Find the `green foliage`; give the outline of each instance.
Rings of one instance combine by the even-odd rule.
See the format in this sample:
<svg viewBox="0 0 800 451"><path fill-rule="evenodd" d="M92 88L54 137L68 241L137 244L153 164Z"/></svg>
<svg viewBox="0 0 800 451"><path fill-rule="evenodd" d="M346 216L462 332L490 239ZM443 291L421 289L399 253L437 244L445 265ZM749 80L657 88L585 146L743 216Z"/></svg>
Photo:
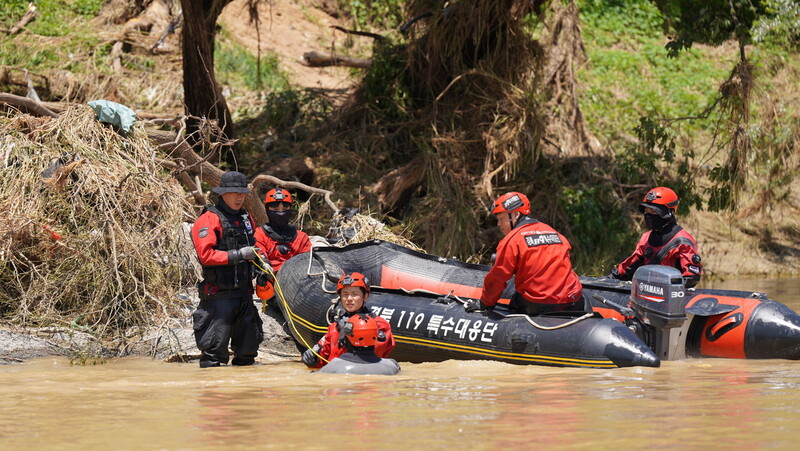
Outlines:
<svg viewBox="0 0 800 451"><path fill-rule="evenodd" d="M350 16L358 30L366 30L378 28L390 29L391 28L396 28L402 24L403 18L403 0L339 0L339 7L346 15Z"/></svg>
<svg viewBox="0 0 800 451"><path fill-rule="evenodd" d="M614 158L621 183L632 184L645 182L647 187L662 186L669 187L678 193L681 199L678 209L678 214L686 214L691 207L702 208L703 202L696 183L697 176L692 168L691 162L695 156L693 151L685 150L679 154L676 150L675 135L669 126L669 122L660 122L648 117L642 117L634 131L638 139L636 144L632 144Z"/></svg>
<svg viewBox="0 0 800 451"><path fill-rule="evenodd" d="M69 8L77 14L87 16L96 16L99 12L106 0L75 0L69 4Z"/></svg>
<svg viewBox="0 0 800 451"><path fill-rule="evenodd" d="M407 117L406 109L409 101L409 95L402 76L405 66L405 46L401 45L380 44L375 48L371 67L365 76L362 83L363 93L372 107L373 112L377 113L390 123L404 121Z"/></svg>
<svg viewBox="0 0 800 451"><path fill-rule="evenodd" d="M754 23L752 32L753 42L766 44L771 47L794 50L800 50L800 3L796 0L764 0L766 13Z"/></svg>
<svg viewBox="0 0 800 451"><path fill-rule="evenodd" d="M763 1L741 0L657 0L656 3L661 11L668 29L674 33L674 37L666 46L671 56L676 57L681 51L691 48L694 43L699 43L717 46L730 39L736 39L743 46L751 43L751 27L759 18L767 12Z"/></svg>
<svg viewBox="0 0 800 451"><path fill-rule="evenodd" d="M288 81L285 74L279 70L277 57L272 54L262 55L260 63L255 56L246 49L223 38L217 40L214 54L216 75L220 84L230 84L238 86L243 86L250 90L255 91L265 90L270 91L278 91L288 89Z"/></svg>
<svg viewBox="0 0 800 451"><path fill-rule="evenodd" d="M3 0L0 4L0 22L4 25L10 26L19 21L27 9L29 1L27 0Z"/></svg>
<svg viewBox="0 0 800 451"><path fill-rule="evenodd" d="M625 206L616 204L607 185L589 186L574 185L567 187L563 187L560 194L561 205L567 215L571 229L573 251L571 256L576 270L582 274L606 274L610 267L621 259L620 250L627 250L636 239L636 232L631 229Z"/></svg>
<svg viewBox="0 0 800 451"><path fill-rule="evenodd" d="M622 41L631 40L645 43L649 40L662 38L662 18L657 8L649 0L579 0L581 20L589 26L583 28L584 36L589 33L598 45L607 46L613 45Z"/></svg>

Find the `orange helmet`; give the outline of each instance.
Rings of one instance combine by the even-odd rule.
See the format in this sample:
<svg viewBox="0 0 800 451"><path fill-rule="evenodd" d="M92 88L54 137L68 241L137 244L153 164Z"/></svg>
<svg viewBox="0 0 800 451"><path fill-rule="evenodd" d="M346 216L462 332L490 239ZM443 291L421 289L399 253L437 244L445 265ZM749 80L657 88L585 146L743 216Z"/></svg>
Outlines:
<svg viewBox="0 0 800 451"><path fill-rule="evenodd" d="M351 345L355 347L362 347L375 346L377 342L378 330L378 326L376 320L370 316L357 314L349 318L343 329L342 334L346 336Z"/></svg>
<svg viewBox="0 0 800 451"><path fill-rule="evenodd" d="M531 213L529 199L524 194L517 192L509 192L499 197L494 203L494 207L491 214L495 214L505 212L510 213L518 211L522 214L527 215Z"/></svg>
<svg viewBox="0 0 800 451"><path fill-rule="evenodd" d="M350 273L352 274L347 274L340 278L337 284L337 293L341 293L341 290L346 287L351 286L360 287L368 293L370 292L369 284L369 280L362 274L357 272Z"/></svg>
<svg viewBox="0 0 800 451"><path fill-rule="evenodd" d="M639 205L640 212L644 212L646 208L651 208L659 212L659 217L666 218L674 213L679 202L679 199L677 195L672 189L664 187L657 187L650 190L645 196L642 204Z"/></svg>
<svg viewBox="0 0 800 451"><path fill-rule="evenodd" d="M291 195L287 190L280 188L276 188L268 191L265 197L265 204L269 204L275 202L284 202L290 204L292 203L292 199Z"/></svg>

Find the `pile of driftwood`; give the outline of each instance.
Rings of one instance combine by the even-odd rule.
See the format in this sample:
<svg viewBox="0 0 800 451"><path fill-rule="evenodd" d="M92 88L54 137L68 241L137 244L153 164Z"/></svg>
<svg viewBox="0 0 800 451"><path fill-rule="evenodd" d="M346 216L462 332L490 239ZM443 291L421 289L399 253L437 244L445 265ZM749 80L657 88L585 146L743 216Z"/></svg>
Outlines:
<svg viewBox="0 0 800 451"><path fill-rule="evenodd" d="M198 154L185 138L182 118L149 122L159 126L149 130L139 121L130 133L121 136L112 126L98 122L95 113L87 105L49 107L41 102L10 94L0 94L0 108L7 112L0 116L0 229L0 315L24 326L60 325L104 338L130 335L131 329L153 327L168 318L183 315L187 304L177 293L197 281L193 248L185 230L208 200L207 189L217 186L223 171L209 162L217 142L202 147L210 150L204 155ZM374 239L380 239L415 247L383 224L367 216L358 214L334 221L339 245ZM319 196L336 217L339 210L330 191L266 175L257 175L252 182L253 193L245 204L261 224L267 220L259 193L274 185ZM301 216L310 209L308 200L300 209ZM164 131L169 122L175 126L173 131Z"/></svg>

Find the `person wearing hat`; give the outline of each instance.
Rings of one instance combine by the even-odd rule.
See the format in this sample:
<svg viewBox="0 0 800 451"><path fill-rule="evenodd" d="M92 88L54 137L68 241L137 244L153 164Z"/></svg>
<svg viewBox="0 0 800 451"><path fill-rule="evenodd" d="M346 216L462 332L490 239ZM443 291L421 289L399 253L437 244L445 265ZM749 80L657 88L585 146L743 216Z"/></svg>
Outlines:
<svg viewBox="0 0 800 451"><path fill-rule="evenodd" d="M326 334L312 348L307 350L302 354L301 359L309 368L319 368L347 351L347 344L341 332L350 318L355 315L368 316L374 319L377 329L376 342L374 346L374 353L381 358L387 357L394 348L396 343L391 331L391 326L384 318L374 315L365 305L370 291L368 279L362 273L355 272L342 276L337 283L337 290L340 299L338 304L341 304L341 318L331 323Z"/></svg>
<svg viewBox="0 0 800 451"><path fill-rule="evenodd" d="M485 277L480 299L468 302L465 306L467 311L491 309L496 305L506 287L507 282L513 275L516 292L511 296L509 310L530 315L552 312L588 310L582 295L582 286L577 275L573 270L570 258L571 245L566 238L550 226L530 216L531 206L527 196L518 192L510 192L502 195L495 202L492 212L504 237L497 246L495 263Z"/></svg>
<svg viewBox="0 0 800 451"><path fill-rule="evenodd" d="M674 267L682 273L685 286L689 288L693 287L699 282L702 272L701 259L695 239L676 222L675 213L679 200L678 196L672 189L664 187L656 187L648 192L639 206L639 210L643 213L646 226L649 230L642 235L632 255L625 259L612 270L608 277L623 280L631 280L636 270L642 265L661 265Z"/></svg>
<svg viewBox="0 0 800 451"><path fill-rule="evenodd" d="M239 172L229 171L222 175L219 187L211 189L220 196L216 205L206 206L192 228L191 235L203 271L203 279L198 285L200 303L192 315L196 344L202 355L199 364L201 368L220 366L229 362L229 343L234 355L232 365L240 366L253 364L263 337L262 322L252 299L252 280L254 276L254 267L252 262L260 251L255 246L255 224L249 213L242 208L246 195L251 192L245 175Z"/></svg>

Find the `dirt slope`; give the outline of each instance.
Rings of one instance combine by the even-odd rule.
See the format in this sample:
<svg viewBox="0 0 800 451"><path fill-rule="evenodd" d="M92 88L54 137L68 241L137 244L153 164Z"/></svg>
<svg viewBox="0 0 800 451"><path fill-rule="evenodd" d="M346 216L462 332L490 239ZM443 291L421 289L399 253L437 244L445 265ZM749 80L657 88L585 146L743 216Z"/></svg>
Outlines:
<svg viewBox="0 0 800 451"><path fill-rule="evenodd" d="M317 68L307 67L301 63L303 53L313 51L332 51L343 52L342 43L345 38L341 32L335 31L330 27L334 25L340 25L336 19L304 1L282 0L271 0L271 6L262 3L259 10L260 24L258 28L251 23L245 0L235 0L223 10L218 22L229 31L234 39L255 54L259 48L259 34L261 39L260 46L262 53L269 52L277 54L283 70L287 71L293 85L305 88L340 89L348 88L352 83L348 69L339 67Z"/></svg>

